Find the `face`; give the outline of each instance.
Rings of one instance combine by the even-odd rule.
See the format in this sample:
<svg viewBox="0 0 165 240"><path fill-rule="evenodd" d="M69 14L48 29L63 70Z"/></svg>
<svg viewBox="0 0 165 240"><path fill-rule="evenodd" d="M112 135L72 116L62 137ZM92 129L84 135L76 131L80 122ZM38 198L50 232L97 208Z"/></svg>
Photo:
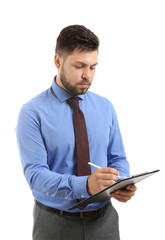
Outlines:
<svg viewBox="0 0 165 240"><path fill-rule="evenodd" d="M55 63L58 69L58 74L56 80L57 85L64 89L68 92L73 96L81 94L85 94L86 92L89 88L93 80L96 68L97 62L97 58L98 52L96 51L83 51L75 50L72 54L65 57L59 56L57 53L55 56Z"/></svg>

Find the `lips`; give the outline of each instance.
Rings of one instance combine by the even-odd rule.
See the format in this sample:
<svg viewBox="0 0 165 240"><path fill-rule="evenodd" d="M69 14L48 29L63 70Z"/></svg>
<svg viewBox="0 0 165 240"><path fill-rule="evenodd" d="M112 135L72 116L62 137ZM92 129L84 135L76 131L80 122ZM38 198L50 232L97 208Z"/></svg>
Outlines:
<svg viewBox="0 0 165 240"><path fill-rule="evenodd" d="M85 84L81 84L79 85L83 88L88 88L89 86L89 84L83 83Z"/></svg>
<svg viewBox="0 0 165 240"><path fill-rule="evenodd" d="M88 88L90 85L91 84L87 82L83 82L79 84L82 88Z"/></svg>

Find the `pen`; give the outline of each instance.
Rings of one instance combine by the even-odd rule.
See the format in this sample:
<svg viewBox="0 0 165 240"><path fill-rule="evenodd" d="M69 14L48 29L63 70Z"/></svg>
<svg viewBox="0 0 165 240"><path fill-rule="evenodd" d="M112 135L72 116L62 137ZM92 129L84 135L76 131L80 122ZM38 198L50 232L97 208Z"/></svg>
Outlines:
<svg viewBox="0 0 165 240"><path fill-rule="evenodd" d="M101 168L101 167L97 165L90 162L88 162L88 164L96 168Z"/></svg>
<svg viewBox="0 0 165 240"><path fill-rule="evenodd" d="M88 164L98 169L101 168L101 167L97 165L90 162L88 162ZM121 178L121 176L118 176L118 178Z"/></svg>

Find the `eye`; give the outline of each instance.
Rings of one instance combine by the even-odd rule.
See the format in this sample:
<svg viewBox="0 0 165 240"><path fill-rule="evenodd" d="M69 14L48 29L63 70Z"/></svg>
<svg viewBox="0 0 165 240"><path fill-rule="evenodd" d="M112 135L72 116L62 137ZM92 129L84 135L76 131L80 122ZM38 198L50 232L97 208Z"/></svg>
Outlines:
<svg viewBox="0 0 165 240"><path fill-rule="evenodd" d="M95 70L97 68L95 67L90 67L91 70Z"/></svg>
<svg viewBox="0 0 165 240"><path fill-rule="evenodd" d="M75 66L76 69L81 69L83 67L81 66Z"/></svg>

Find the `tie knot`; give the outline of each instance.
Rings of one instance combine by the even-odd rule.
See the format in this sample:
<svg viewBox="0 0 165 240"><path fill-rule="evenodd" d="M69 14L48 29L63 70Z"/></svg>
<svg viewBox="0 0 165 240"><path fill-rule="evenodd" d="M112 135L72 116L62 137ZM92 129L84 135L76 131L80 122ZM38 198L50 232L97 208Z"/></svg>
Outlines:
<svg viewBox="0 0 165 240"><path fill-rule="evenodd" d="M79 108L79 98L69 98L67 101L71 107L72 106L75 110L75 108Z"/></svg>

